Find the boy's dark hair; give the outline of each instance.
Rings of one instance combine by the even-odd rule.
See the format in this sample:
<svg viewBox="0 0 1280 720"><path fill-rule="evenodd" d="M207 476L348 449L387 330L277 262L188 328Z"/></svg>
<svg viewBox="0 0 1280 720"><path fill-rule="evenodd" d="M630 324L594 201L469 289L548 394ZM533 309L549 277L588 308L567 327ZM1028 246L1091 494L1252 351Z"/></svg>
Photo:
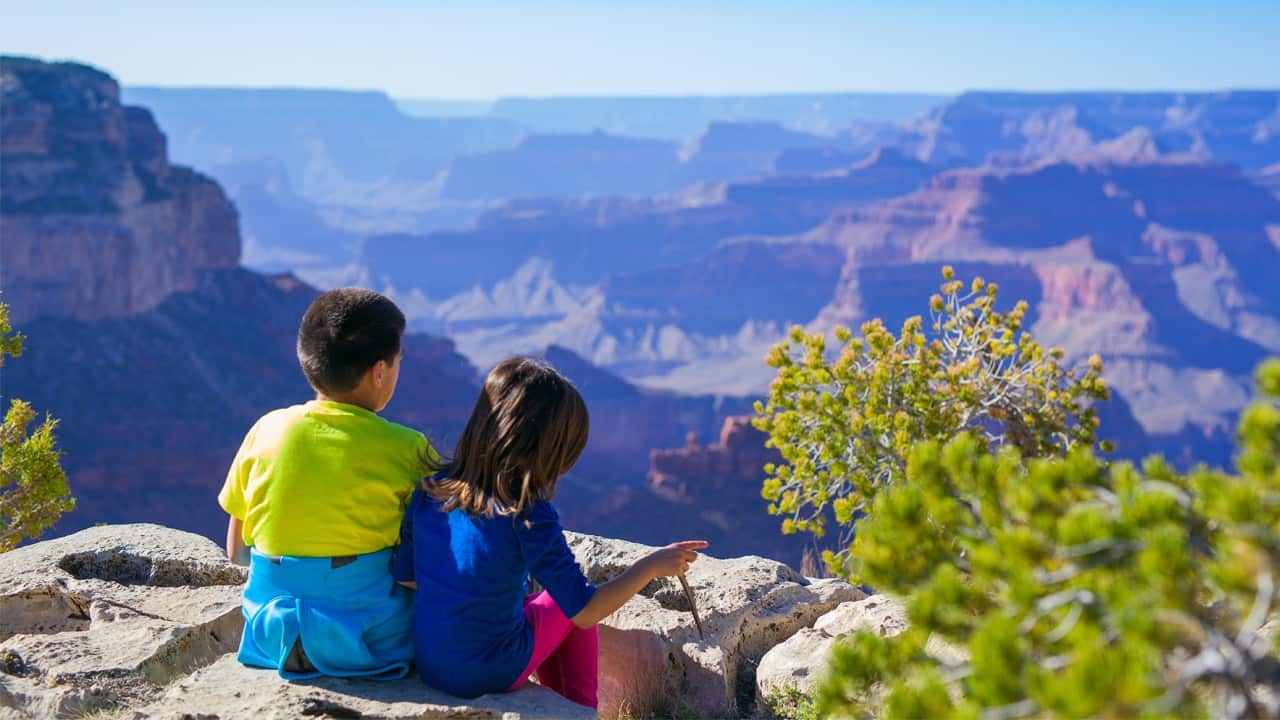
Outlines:
<svg viewBox="0 0 1280 720"><path fill-rule="evenodd" d="M452 458L435 463L432 469L442 474L441 480L424 482L424 491L442 503L445 511L460 509L477 516L518 515L536 500L549 500L554 494L558 479L574 465L586 445L590 419L584 401L572 384L543 361L518 356L504 361L490 372Z"/></svg>
<svg viewBox="0 0 1280 720"><path fill-rule="evenodd" d="M404 315L392 301L379 293L359 288L342 288L323 293L312 302L303 317L297 337L297 355L304 374L313 388L323 393L342 393L354 389L364 374L380 360L391 363L400 352L401 340L406 324Z"/></svg>

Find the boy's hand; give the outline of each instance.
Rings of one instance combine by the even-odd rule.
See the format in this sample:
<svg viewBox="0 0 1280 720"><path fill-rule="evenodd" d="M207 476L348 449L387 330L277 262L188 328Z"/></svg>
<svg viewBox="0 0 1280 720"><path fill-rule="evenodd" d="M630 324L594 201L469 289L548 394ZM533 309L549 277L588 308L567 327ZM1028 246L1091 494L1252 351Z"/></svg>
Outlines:
<svg viewBox="0 0 1280 720"><path fill-rule="evenodd" d="M673 543L657 550L644 558L640 562L651 577L663 577L683 574L698 557L698 550L704 549L710 544L706 541L696 540Z"/></svg>
<svg viewBox="0 0 1280 720"><path fill-rule="evenodd" d="M228 560L233 564L245 566L250 565L250 552L243 540L242 534L243 530L243 520L232 516L229 520L226 539L226 551Z"/></svg>

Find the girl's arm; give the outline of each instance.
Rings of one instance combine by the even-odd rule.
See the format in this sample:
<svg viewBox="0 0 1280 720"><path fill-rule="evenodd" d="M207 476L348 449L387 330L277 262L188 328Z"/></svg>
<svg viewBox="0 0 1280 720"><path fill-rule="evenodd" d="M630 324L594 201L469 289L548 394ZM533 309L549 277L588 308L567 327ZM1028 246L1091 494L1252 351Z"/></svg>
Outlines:
<svg viewBox="0 0 1280 720"><path fill-rule="evenodd" d="M671 544L654 552L637 562L621 574L598 587L585 607L570 619L576 627L585 629L593 626L621 607L654 578L683 574L698 557L697 551L708 546L707 541L684 541Z"/></svg>
<svg viewBox="0 0 1280 720"><path fill-rule="evenodd" d="M226 538L226 551L228 560L235 564L246 566L250 564L250 556L249 551L243 540L243 520L232 516L229 521Z"/></svg>

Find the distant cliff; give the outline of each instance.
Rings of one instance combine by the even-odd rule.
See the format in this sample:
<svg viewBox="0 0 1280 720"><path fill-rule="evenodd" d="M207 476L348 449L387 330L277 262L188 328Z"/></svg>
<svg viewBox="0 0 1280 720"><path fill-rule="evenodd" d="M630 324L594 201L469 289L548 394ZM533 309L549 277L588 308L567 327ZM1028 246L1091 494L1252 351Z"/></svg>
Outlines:
<svg viewBox="0 0 1280 720"><path fill-rule="evenodd" d="M978 164L993 155L1010 155L1025 158L1071 155L1094 144L1120 137L1138 126L1149 128L1156 143L1168 152L1184 152L1235 164L1246 170L1257 170L1280 160L1280 90L1251 91L1118 93L1112 92L1039 93L967 92L949 101L912 125L919 138L918 153L921 158L936 163L960 162Z"/></svg>
<svg viewBox="0 0 1280 720"><path fill-rule="evenodd" d="M215 183L165 161L164 138L145 110L119 107L112 78L86 66L5 59L5 111L18 119L5 125L5 298L22 317L18 328L30 338L25 356L4 368L4 390L62 419L57 432L78 507L55 528L60 534L96 523L156 520L217 538L227 522L214 500L242 434L265 411L306 400L312 394L298 369L294 347L298 320L318 291L289 275L263 276L236 265L239 240L235 214ZM545 354L581 387L592 408L592 439L566 491L565 518L572 524L576 507L595 513L594 500L620 486L642 482L649 449L677 443L690 431L709 433L727 414L745 412L746 402L638 390L564 351L552 349ZM400 386L386 416L425 431L444 453L450 451L479 391L477 370L445 339L412 333L405 337ZM70 291L89 285L94 293L50 305L27 289L50 283L45 273L68 272ZM226 215L223 227L194 210L201 198L215 198ZM190 210L194 231L163 224L181 209ZM15 244L8 233L10 221L28 231L52 228L47 235L25 235ZM19 248L46 261L39 266L11 261L9 254ZM155 190L135 198L119 191L139 183ZM78 221L74 244L53 232ZM42 255L41 238L62 242ZM146 303L130 299L133 292L145 292Z"/></svg>
<svg viewBox="0 0 1280 720"><path fill-rule="evenodd" d="M265 277L238 267L240 240L235 211L215 182L167 162L164 136L145 109L120 106L116 82L103 72L81 65L4 57L0 78L3 114L3 211L0 220L4 296L20 330L29 338L24 356L4 367L4 391L60 418L58 439L78 507L56 528L60 533L103 521L159 520L216 537L226 521L213 500L236 446L251 423L269 409L306 400L311 394L298 368L294 347L298 320L317 291L290 276ZM391 416L443 439L463 422L475 398L475 371L444 339L416 335L405 338L404 382Z"/></svg>
<svg viewBox="0 0 1280 720"><path fill-rule="evenodd" d="M827 134L839 132L855 119L866 121L890 121L910 118L947 100L947 96L891 93L846 93L737 96L634 97L500 98L488 109L489 116L505 118L540 132L605 132L682 141L689 140L713 122L770 122L801 132Z"/></svg>
<svg viewBox="0 0 1280 720"><path fill-rule="evenodd" d="M672 189L678 162L676 143L630 138L596 133L580 135L529 135L512 149L460 154L451 160L443 180L442 197L449 200L491 200L515 197L574 197L584 195L624 195L649 194Z"/></svg>
<svg viewBox="0 0 1280 720"><path fill-rule="evenodd" d="M169 165L165 138L146 109L122 106L116 81L98 70L70 63L50 64L28 58L0 57L0 204L0 282L16 323L42 316L88 319L125 316L153 308L174 292L193 290L199 270L236 267L241 252L236 212L216 183L194 171Z"/></svg>

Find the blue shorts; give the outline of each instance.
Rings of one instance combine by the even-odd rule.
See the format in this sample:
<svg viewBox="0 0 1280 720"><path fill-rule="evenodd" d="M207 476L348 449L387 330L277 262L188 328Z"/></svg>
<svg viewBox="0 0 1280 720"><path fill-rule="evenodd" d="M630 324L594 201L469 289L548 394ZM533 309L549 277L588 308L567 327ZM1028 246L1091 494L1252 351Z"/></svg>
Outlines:
<svg viewBox="0 0 1280 720"><path fill-rule="evenodd" d="M285 679L302 679L328 675L342 677L364 676L385 679L397 679L407 675L414 652L412 636L412 592L394 583L390 570L391 548L337 562L327 558L270 557L252 550L249 575L243 594L242 609L246 623L238 654L239 661L250 666L276 669ZM300 672L295 666L287 669L286 662L300 640L310 667Z"/></svg>

